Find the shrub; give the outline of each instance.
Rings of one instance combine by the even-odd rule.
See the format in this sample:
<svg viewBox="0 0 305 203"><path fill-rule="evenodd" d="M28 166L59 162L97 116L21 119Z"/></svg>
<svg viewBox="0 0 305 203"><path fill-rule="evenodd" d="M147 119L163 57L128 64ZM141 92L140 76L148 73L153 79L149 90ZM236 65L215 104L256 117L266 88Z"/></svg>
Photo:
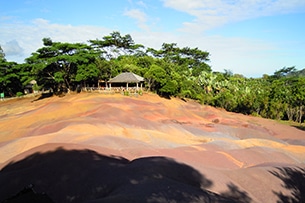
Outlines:
<svg viewBox="0 0 305 203"><path fill-rule="evenodd" d="M18 92L17 91L16 96L19 97L23 96L23 93L22 92Z"/></svg>

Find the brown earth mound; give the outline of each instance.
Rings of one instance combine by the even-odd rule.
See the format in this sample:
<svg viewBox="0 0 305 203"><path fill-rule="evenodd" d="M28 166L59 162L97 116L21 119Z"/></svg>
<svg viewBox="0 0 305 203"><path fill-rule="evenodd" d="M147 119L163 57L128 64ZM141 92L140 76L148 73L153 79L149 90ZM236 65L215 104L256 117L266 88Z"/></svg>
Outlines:
<svg viewBox="0 0 305 203"><path fill-rule="evenodd" d="M0 202L15 195L25 187L32 184L38 193L44 192L55 202L224 202L304 202L305 189L303 184L305 177L305 132L279 123L275 121L232 113L199 104L192 101L184 101L174 98L167 100L152 94L136 97L128 97L120 95L106 95L92 93L47 98L35 101L31 98L0 102L0 185Z"/></svg>

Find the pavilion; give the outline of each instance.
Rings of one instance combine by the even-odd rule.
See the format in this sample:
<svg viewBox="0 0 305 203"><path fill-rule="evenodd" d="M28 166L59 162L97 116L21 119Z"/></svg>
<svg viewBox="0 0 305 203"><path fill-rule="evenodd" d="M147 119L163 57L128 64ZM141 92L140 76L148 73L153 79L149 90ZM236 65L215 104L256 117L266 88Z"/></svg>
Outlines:
<svg viewBox="0 0 305 203"><path fill-rule="evenodd" d="M138 91L139 87L139 83L140 85L140 89L142 89L143 81L144 83L144 78L138 75L131 72L124 72L120 74L113 78L108 81L109 87L111 89L112 84L116 84L114 85L118 87L126 86L127 91L129 87L129 84L136 84L136 88Z"/></svg>

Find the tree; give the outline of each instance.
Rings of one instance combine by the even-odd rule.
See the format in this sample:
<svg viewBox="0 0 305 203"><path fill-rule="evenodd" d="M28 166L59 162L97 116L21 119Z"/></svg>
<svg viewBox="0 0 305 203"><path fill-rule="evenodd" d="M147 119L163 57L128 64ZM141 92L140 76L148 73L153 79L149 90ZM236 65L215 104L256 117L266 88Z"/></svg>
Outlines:
<svg viewBox="0 0 305 203"><path fill-rule="evenodd" d="M217 75L211 72L201 72L201 74L197 77L197 81L198 85L205 89L206 93L209 94L214 94L216 91L217 85L218 87Z"/></svg>
<svg viewBox="0 0 305 203"><path fill-rule="evenodd" d="M44 47L37 50L37 52L32 54L32 56L25 60L34 67L32 71L35 75L37 82L44 87L52 88L55 93L59 93L66 89L69 91L75 84L75 82L79 82L97 77L98 70L95 64L96 58L100 53L94 50L88 45L80 43L70 43L52 42L52 40L48 38L43 38ZM95 70L88 71L88 67Z"/></svg>
<svg viewBox="0 0 305 203"><path fill-rule="evenodd" d="M147 80L148 84L148 89L153 91L157 91L166 83L166 79L167 75L165 70L161 67L155 64L152 64L149 69L144 76Z"/></svg>
<svg viewBox="0 0 305 203"><path fill-rule="evenodd" d="M6 60L2 60L1 62L0 60L0 92L4 92L5 94L6 95L15 96L17 92L22 92L23 87L21 82L20 79L20 73L19 68L15 62L7 62Z"/></svg>
<svg viewBox="0 0 305 203"><path fill-rule="evenodd" d="M197 76L203 71L205 71L210 72L211 70L210 66L205 63L209 61L209 53L204 51L202 51L197 48L188 48L190 47L179 48L176 43L163 43L162 46L161 50L148 49L146 50L154 56L158 58L164 59L166 62L173 63L179 65L179 67L184 67L188 68L193 69L192 73L196 76Z"/></svg>
<svg viewBox="0 0 305 203"><path fill-rule="evenodd" d="M170 80L166 82L159 91L161 95L168 97L172 96L170 95L175 95L177 94L178 86L178 82L175 80Z"/></svg>
<svg viewBox="0 0 305 203"><path fill-rule="evenodd" d="M288 75L292 75L296 72L296 68L293 66L291 67L283 67L282 69L275 71L273 77L276 79L283 77L290 76Z"/></svg>
<svg viewBox="0 0 305 203"><path fill-rule="evenodd" d="M75 78L76 83L77 82L82 82L84 87L85 85L86 87L86 83L93 83L97 81L98 79L99 73L100 73L98 69L95 64L91 64L87 65L88 64L83 64L78 66Z"/></svg>
<svg viewBox="0 0 305 203"><path fill-rule="evenodd" d="M22 92L23 90L23 86L21 81L20 80L20 75L24 73L20 68L17 63L13 62L8 62L5 58L5 54L3 50L0 45L0 93L4 93L6 95L15 96L18 92Z"/></svg>
<svg viewBox="0 0 305 203"><path fill-rule="evenodd" d="M108 60L119 57L119 56L124 55L131 55L135 54L136 55L140 55L144 52L141 50L145 47L144 46L140 44L135 44L134 40L132 38L129 34L127 34L123 36L119 32L115 31L115 32L110 33L110 35L104 36L102 40L97 39L95 40L89 40L91 46L96 49L101 50L102 57Z"/></svg>
<svg viewBox="0 0 305 203"><path fill-rule="evenodd" d="M305 78L301 77L294 77L290 79L291 90L291 94L290 107L294 108L294 121L301 123L304 114L305 98Z"/></svg>
<svg viewBox="0 0 305 203"><path fill-rule="evenodd" d="M270 99L268 113L268 117L273 119L277 119L279 120L284 118L285 114L286 111L289 105L291 94L291 90L290 86L287 82L287 78L280 78L275 80L274 79L271 83L270 88Z"/></svg>
<svg viewBox="0 0 305 203"><path fill-rule="evenodd" d="M100 73L99 79L106 81L114 76L118 74L118 72L116 68L115 68L112 60L108 61L99 57L97 57L95 62L96 66L98 69Z"/></svg>
<svg viewBox="0 0 305 203"><path fill-rule="evenodd" d="M0 61L5 61L5 54L1 46L0 47Z"/></svg>

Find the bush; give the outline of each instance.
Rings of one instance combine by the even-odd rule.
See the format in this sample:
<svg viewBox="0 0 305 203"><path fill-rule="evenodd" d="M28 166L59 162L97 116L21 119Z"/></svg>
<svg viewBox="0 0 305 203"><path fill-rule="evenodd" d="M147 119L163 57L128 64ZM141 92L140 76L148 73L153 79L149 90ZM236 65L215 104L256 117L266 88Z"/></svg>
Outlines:
<svg viewBox="0 0 305 203"><path fill-rule="evenodd" d="M130 94L130 93L127 89L125 92L124 90L124 95L127 96L131 95Z"/></svg>
<svg viewBox="0 0 305 203"><path fill-rule="evenodd" d="M23 96L23 93L22 92L18 92L17 91L16 96L19 97Z"/></svg>

